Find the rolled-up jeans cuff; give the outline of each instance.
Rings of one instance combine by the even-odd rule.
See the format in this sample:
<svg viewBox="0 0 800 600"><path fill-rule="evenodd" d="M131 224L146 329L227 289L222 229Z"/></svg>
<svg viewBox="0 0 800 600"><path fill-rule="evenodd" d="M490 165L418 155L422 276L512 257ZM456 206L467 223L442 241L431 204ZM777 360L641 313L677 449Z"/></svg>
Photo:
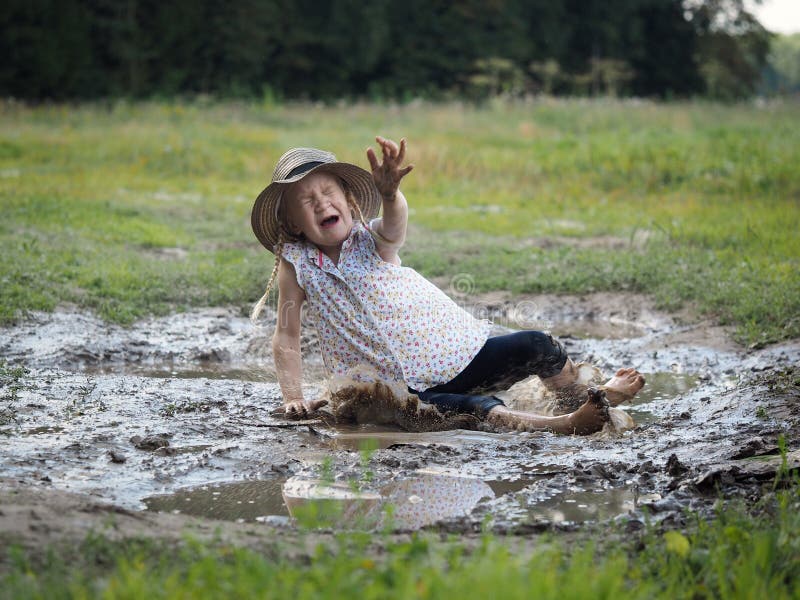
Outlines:
<svg viewBox="0 0 800 600"><path fill-rule="evenodd" d="M497 406L505 406L505 403L500 399L495 396L485 396L483 400L475 405L474 414L481 419L485 419L491 409Z"/></svg>

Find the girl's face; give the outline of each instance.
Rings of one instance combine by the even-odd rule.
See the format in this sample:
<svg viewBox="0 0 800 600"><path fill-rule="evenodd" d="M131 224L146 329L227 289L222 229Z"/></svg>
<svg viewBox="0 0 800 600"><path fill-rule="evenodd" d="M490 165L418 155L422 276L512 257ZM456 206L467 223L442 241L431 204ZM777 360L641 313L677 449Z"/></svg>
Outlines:
<svg viewBox="0 0 800 600"><path fill-rule="evenodd" d="M315 172L294 183L284 191L283 196L286 206L289 230L295 234L303 233L305 238L325 252L329 250L336 253L352 231L353 220L351 210L338 178L325 172Z"/></svg>

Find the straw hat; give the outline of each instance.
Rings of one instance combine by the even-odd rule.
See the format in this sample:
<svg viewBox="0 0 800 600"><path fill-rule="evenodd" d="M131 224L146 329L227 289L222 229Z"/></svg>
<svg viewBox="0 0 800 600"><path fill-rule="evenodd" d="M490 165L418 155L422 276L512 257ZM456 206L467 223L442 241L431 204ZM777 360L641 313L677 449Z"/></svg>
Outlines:
<svg viewBox="0 0 800 600"><path fill-rule="evenodd" d="M353 164L338 162L332 153L312 148L295 148L288 151L279 158L273 173L271 183L260 193L254 204L251 215L251 222L253 230L260 243L273 253L278 240L280 228L279 209L281 198L287 186L314 172L327 172L339 177L353 194L365 219L369 220L377 216L381 205L381 196L374 183L371 173Z"/></svg>

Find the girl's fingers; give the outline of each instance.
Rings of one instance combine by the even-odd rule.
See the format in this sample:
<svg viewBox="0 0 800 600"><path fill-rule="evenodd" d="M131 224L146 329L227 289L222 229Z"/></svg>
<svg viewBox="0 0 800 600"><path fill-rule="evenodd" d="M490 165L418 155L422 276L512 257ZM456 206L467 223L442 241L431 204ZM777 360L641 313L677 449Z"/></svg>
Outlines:
<svg viewBox="0 0 800 600"><path fill-rule="evenodd" d="M386 139L380 136L376 136L376 138L375 139L381 149L383 156L383 160L385 161L387 156Z"/></svg>
<svg viewBox="0 0 800 600"><path fill-rule="evenodd" d="M390 158L394 159L397 155L399 150L396 143L391 140L379 136L375 139L383 149L383 153L385 158Z"/></svg>
<svg viewBox="0 0 800 600"><path fill-rule="evenodd" d="M393 157L393 150L388 140L384 140L384 142L382 145L383 154L384 158L384 162L392 161Z"/></svg>
<svg viewBox="0 0 800 600"><path fill-rule="evenodd" d="M367 149L367 157L370 164L371 169L373 172L377 171L380 167L380 165L373 149L371 147Z"/></svg>
<svg viewBox="0 0 800 600"><path fill-rule="evenodd" d="M306 416L306 407L301 403L293 403L286 406L285 415L290 418L301 418Z"/></svg>
<svg viewBox="0 0 800 600"><path fill-rule="evenodd" d="M397 162L401 165L405 157L406 147L406 139L401 137L399 151L397 157Z"/></svg>
<svg viewBox="0 0 800 600"><path fill-rule="evenodd" d="M382 154L382 161L379 162L375 153L372 148L367 148L367 156L374 175L381 171L392 179L397 181L406 175L413 169L413 165L409 165L403 168L399 168L405 158L407 143L405 138L401 138L399 145L391 140L380 136L376 136L375 140L381 148Z"/></svg>

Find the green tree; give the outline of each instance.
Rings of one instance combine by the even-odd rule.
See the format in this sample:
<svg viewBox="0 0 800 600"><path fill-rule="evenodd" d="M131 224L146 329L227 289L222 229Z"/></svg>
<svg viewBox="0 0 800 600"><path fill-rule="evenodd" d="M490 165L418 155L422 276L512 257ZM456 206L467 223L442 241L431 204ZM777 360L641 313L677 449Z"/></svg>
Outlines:
<svg viewBox="0 0 800 600"><path fill-rule="evenodd" d="M90 38L90 19L84 6L72 0L7 0L0 4L0 53L4 57L0 64L0 91L3 95L24 98L50 98L61 99L77 97L90 97L105 93L102 78L103 72L101 66L96 64Z"/></svg>
<svg viewBox="0 0 800 600"><path fill-rule="evenodd" d="M754 93L761 79L762 72L767 62L771 35L747 8L743 0L704 0L689 8L690 19L695 28L697 36L698 60L705 87L706 94L719 99L732 99L750 96Z"/></svg>
<svg viewBox="0 0 800 600"><path fill-rule="evenodd" d="M763 86L764 91L771 93L795 93L800 92L800 33L791 35L778 35L774 37L768 58L768 64L764 75L765 79Z"/></svg>

